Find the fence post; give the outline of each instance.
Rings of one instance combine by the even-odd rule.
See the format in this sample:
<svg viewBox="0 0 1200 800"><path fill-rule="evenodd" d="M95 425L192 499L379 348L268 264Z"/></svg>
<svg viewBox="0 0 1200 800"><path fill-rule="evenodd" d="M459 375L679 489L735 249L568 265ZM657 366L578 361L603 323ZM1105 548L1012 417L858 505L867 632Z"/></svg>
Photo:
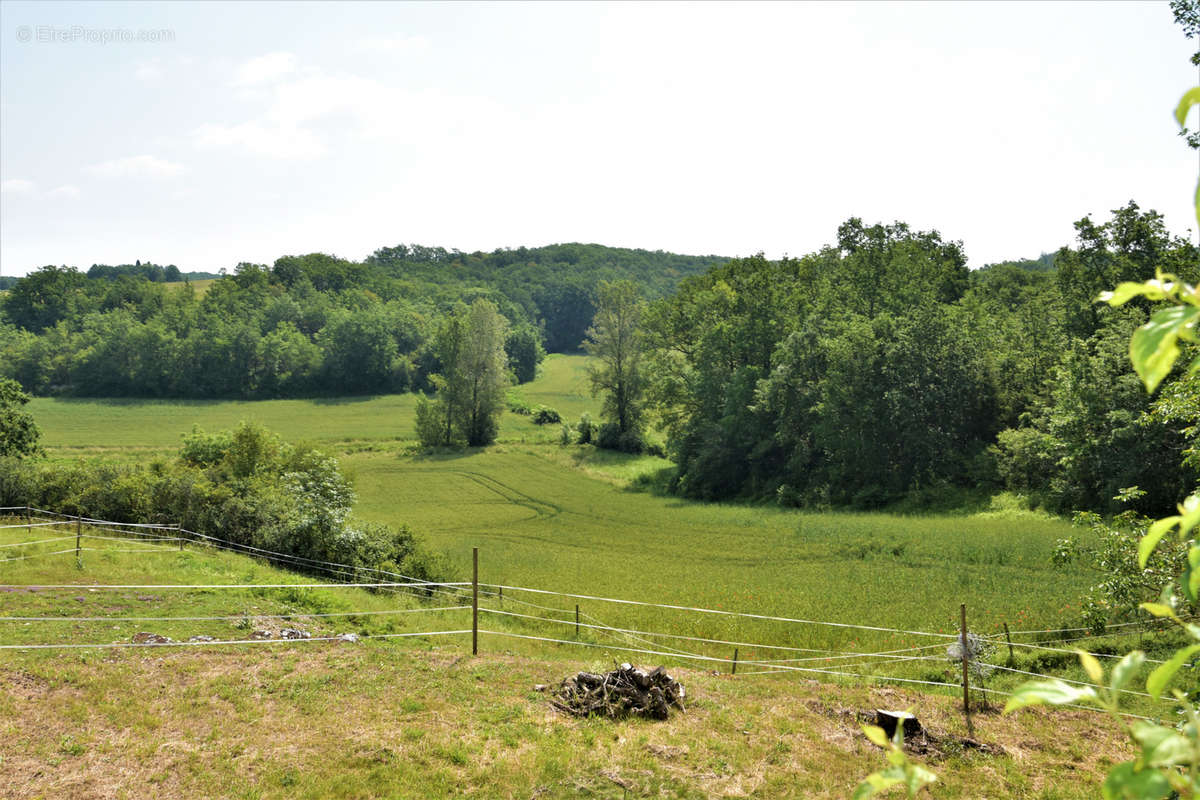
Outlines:
<svg viewBox="0 0 1200 800"><path fill-rule="evenodd" d="M575 603L575 629L576 637L578 638L580 634L580 616L579 605Z"/></svg>
<svg viewBox="0 0 1200 800"><path fill-rule="evenodd" d="M472 548L473 558L472 601L472 655L478 655L478 548Z"/></svg>
<svg viewBox="0 0 1200 800"><path fill-rule="evenodd" d="M76 550L77 560L77 568L82 568L81 551L81 515L75 516L77 536Z"/></svg>
<svg viewBox="0 0 1200 800"><path fill-rule="evenodd" d="M179 540L179 550L182 552L184 549L184 539L181 532L181 526L178 522L174 525L174 529Z"/></svg>
<svg viewBox="0 0 1200 800"><path fill-rule="evenodd" d="M1011 666L1015 658L1009 627L1007 622L1003 622L1009 653L1009 659L1008 664Z"/></svg>
<svg viewBox="0 0 1200 800"><path fill-rule="evenodd" d="M731 674L736 675L737 666L738 658L738 648L735 647L732 662L732 667Z"/></svg>
<svg viewBox="0 0 1200 800"><path fill-rule="evenodd" d="M969 707L969 661L966 616L966 603L961 603L960 608L960 617L961 631L960 636L962 663L963 695L963 707L969 736L973 737L973 731Z"/></svg>
<svg viewBox="0 0 1200 800"><path fill-rule="evenodd" d="M25 514L27 531L27 535L32 534L32 518L31 507L27 505L25 508Z"/></svg>

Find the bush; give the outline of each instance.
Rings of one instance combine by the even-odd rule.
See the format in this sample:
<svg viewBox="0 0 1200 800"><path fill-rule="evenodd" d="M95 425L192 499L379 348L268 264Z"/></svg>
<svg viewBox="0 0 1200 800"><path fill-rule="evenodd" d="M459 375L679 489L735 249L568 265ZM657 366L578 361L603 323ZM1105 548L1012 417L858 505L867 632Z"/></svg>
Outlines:
<svg viewBox="0 0 1200 800"><path fill-rule="evenodd" d="M571 444L572 440L572 431L570 426L566 424L563 424L561 429L560 440L560 444L565 446Z"/></svg>
<svg viewBox="0 0 1200 800"><path fill-rule="evenodd" d="M588 412L584 412L581 416L576 429L578 433L578 444L591 444L597 432L597 427Z"/></svg>
<svg viewBox="0 0 1200 800"><path fill-rule="evenodd" d="M596 447L630 453L642 453L645 449L645 443L640 433L633 431L620 432L618 424L609 422L600 426L596 438Z"/></svg>
<svg viewBox="0 0 1200 800"><path fill-rule="evenodd" d="M540 425L549 424L560 424L562 420L561 416L557 410L544 406L539 406L532 416L532 421L536 424Z"/></svg>
<svg viewBox="0 0 1200 800"><path fill-rule="evenodd" d="M529 416L533 414L533 409L525 399L521 392L517 389L513 388L506 393L506 406L510 412L520 415Z"/></svg>
<svg viewBox="0 0 1200 800"><path fill-rule="evenodd" d="M119 522L180 524L185 529L224 540L314 560L398 572L423 580L444 580L449 573L442 559L423 550L410 530L350 520L354 494L335 459L313 448L291 446L261 427L244 424L234 431L208 435L196 429L186 438L176 462L133 465L80 461L70 465L35 464L10 457L0 459L0 505L37 507Z"/></svg>

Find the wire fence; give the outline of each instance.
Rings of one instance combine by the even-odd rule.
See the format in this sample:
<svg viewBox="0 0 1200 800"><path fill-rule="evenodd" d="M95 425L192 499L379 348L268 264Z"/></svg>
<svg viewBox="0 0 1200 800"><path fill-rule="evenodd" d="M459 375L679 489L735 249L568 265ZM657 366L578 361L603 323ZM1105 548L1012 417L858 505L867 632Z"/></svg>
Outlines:
<svg viewBox="0 0 1200 800"><path fill-rule="evenodd" d="M115 522L22 507L0 507L0 512L22 512L26 523L0 525L5 533L57 525L76 525L76 535L0 544L0 548L35 547L75 539L77 547L1 558L3 562L82 552L176 553L188 543L246 555L299 571L337 576L326 582L176 584L131 583L127 584L0 584L0 591L46 591L111 590L232 592L289 589L363 589L411 593L425 600L434 594L451 598L452 605L312 613L138 616L0 616L0 623L48 623L235 622L247 620L338 619L473 610L472 627L449 630L357 634L357 639L386 639L464 635L487 636L656 657L696 665L742 667L741 676L803 674L861 681L919 685L960 690L963 684L890 673L887 668L925 663L945 666L955 660L946 649L963 640L965 635L897 627L752 613L494 583L423 581L396 572L303 557L189 531L177 525ZM548 597L711 616L939 640L933 643L873 650L847 650L714 637L610 625L590 613L545 605L515 595ZM2 650L66 650L96 648L187 647L347 641L345 634L294 639L214 639L174 642L70 642L0 643ZM1090 632L1088 628L1055 628L997 632L979 637L992 646L1075 655L1080 650L1054 646L1088 638L1062 635ZM514 626L575 626L575 639L511 630L482 629L476 621L479 613L509 620ZM1164 628L1157 621L1116 623L1105 628L1109 635L1120 636L1161 632ZM1047 673L998 664L967 657L977 668L1026 677L1046 677ZM83 542L138 543L139 548L83 547ZM985 695L1009 696L1008 692L983 685L970 688ZM466 605L472 591L498 607ZM733 648L732 658L703 651L714 647ZM538 613L525 613L502 609L505 601ZM1086 681L1062 679L1075 686L1103 688ZM1127 694L1149 699L1145 692L1121 690ZM1110 653L1093 652L1097 658L1120 658ZM1041 637L1041 641L1018 641L1012 637ZM583 632L609 641L588 641ZM33 514L57 517L35 521Z"/></svg>

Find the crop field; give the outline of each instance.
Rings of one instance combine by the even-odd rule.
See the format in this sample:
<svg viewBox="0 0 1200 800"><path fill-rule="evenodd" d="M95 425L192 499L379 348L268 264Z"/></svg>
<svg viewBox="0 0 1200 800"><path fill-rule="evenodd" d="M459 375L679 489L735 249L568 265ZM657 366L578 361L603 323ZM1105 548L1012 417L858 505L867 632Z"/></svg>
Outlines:
<svg viewBox="0 0 1200 800"><path fill-rule="evenodd" d="M197 403L36 400L33 409L54 459L96 454L113 459L169 453L194 423L208 430L231 427L243 418L259 421L289 439L315 441L335 453L356 481L358 517L408 527L451 558L461 580L470 577L471 548L479 547L481 582L506 586L503 610L560 620L523 623L527 632L553 639L571 632L576 604L583 622L682 636L850 653L868 653L922 646L941 656L937 636L957 630L960 603L967 603L971 630L999 635L1005 622L1025 642L1050 639L1056 630L1078 626L1078 601L1095 576L1081 569L1054 568L1050 560L1056 540L1074 531L1065 521L1020 511L931 515L816 513L761 506L702 504L630 489L632 479L670 466L662 459L600 452L590 446L558 446L558 426L536 426L526 417L508 413L502 417L500 443L488 449L447 454L418 454L412 441L413 396L389 396L359 399ZM555 407L570 421L600 405L588 396L583 356L550 356L538 380L519 389L526 402ZM516 591L516 587L803 620L813 624L677 610ZM937 657L899 665L886 674L953 683L953 668ZM730 659L730 646L655 638L636 646ZM1018 668L1055 658L1061 675L1080 677L1069 655L1020 649L1013 664ZM742 646L742 660L779 659L779 651ZM1089 648L1119 650L1137 638L1089 640ZM1015 673L992 678L1001 689L1022 679Z"/></svg>

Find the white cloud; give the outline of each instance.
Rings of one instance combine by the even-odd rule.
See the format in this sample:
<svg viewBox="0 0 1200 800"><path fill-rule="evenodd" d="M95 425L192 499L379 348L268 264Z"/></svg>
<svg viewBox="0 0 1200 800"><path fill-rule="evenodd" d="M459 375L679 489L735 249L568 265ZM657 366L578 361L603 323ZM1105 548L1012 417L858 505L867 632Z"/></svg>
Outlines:
<svg viewBox="0 0 1200 800"><path fill-rule="evenodd" d="M244 86L271 82L290 74L296 70L296 59L293 54L281 51L266 54L250 60L242 64L238 69L234 81L235 85Z"/></svg>
<svg viewBox="0 0 1200 800"><path fill-rule="evenodd" d="M19 193L27 193L31 191L35 188L34 182L23 179L10 179L0 183L0 192L16 194Z"/></svg>
<svg viewBox="0 0 1200 800"><path fill-rule="evenodd" d="M186 172L187 168L183 165L150 155L139 155L109 160L83 168L86 173L99 177L112 178L133 177L159 179L176 177Z"/></svg>
<svg viewBox="0 0 1200 800"><path fill-rule="evenodd" d="M75 198L80 196L80 192L79 188L73 185L67 184L55 188L47 193L48 197L63 198Z"/></svg>
<svg viewBox="0 0 1200 800"><path fill-rule="evenodd" d="M262 109L252 118L236 124L208 123L192 131L193 144L204 149L230 148L254 155L287 159L317 157L334 149L335 139L360 138L386 139L395 143L439 148L471 131L476 132L518 124L499 102L488 98L432 91L410 91L355 75L329 75L315 69L303 69L296 76L278 83L264 93L254 89L238 89L240 98ZM347 141L337 141L337 145L350 146Z"/></svg>

